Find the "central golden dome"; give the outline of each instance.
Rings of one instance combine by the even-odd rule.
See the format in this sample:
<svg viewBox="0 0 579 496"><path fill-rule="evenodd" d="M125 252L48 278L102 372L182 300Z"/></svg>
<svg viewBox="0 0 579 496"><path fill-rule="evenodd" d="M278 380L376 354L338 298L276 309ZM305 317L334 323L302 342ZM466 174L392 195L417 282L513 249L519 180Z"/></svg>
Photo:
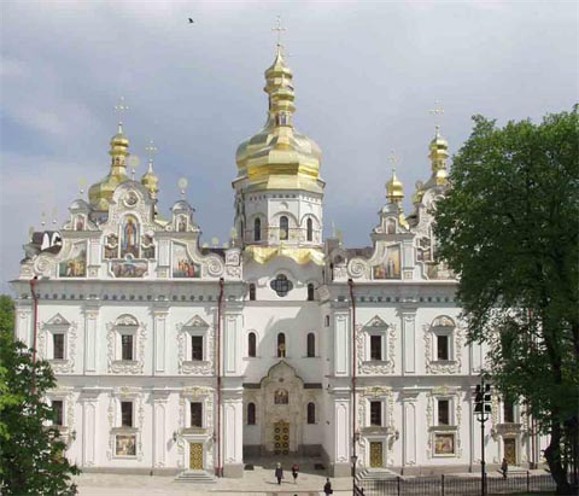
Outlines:
<svg viewBox="0 0 579 496"><path fill-rule="evenodd" d="M268 116L264 128L258 133L244 142L238 147L236 155L239 177L247 179L249 183L248 188L253 190L262 189L303 189L316 192L322 192L324 184L319 174L321 158L321 150L315 142L295 129L293 125L293 115L295 111L293 80L292 71L285 63L279 44L274 62L265 72L266 84L264 90L269 96Z"/></svg>

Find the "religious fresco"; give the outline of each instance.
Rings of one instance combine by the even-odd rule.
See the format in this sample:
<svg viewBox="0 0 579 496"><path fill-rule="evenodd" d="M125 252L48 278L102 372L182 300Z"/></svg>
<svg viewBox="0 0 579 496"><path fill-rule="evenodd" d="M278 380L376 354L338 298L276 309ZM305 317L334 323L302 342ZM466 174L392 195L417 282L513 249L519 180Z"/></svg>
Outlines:
<svg viewBox="0 0 579 496"><path fill-rule="evenodd" d="M116 260L111 263L111 271L115 277L122 278L139 278L144 276L148 269L148 263L145 261L137 261L130 259L125 260Z"/></svg>
<svg viewBox="0 0 579 496"><path fill-rule="evenodd" d="M201 265L191 260L184 245L174 243L173 246L172 272L172 276L176 278L199 278L201 275Z"/></svg>
<svg viewBox="0 0 579 496"><path fill-rule="evenodd" d="M81 215L77 215L75 219L75 230L78 231L84 231L85 227L85 217Z"/></svg>
<svg viewBox="0 0 579 496"><path fill-rule="evenodd" d="M111 234L106 236L105 240L104 251L104 257L107 259L112 259L117 258L118 254L118 236L115 234Z"/></svg>
<svg viewBox="0 0 579 496"><path fill-rule="evenodd" d="M59 264L59 277L86 277L86 246L84 243L74 244L72 251L71 256L68 260L64 261Z"/></svg>
<svg viewBox="0 0 579 496"><path fill-rule="evenodd" d="M115 452L116 456L136 456L136 435L133 434L129 435L116 435L116 448Z"/></svg>
<svg viewBox="0 0 579 496"><path fill-rule="evenodd" d="M155 247L153 241L153 236L146 234L141 237L141 250L142 258L151 259L155 258Z"/></svg>
<svg viewBox="0 0 579 496"><path fill-rule="evenodd" d="M434 433L434 455L455 455L455 433Z"/></svg>
<svg viewBox="0 0 579 496"><path fill-rule="evenodd" d="M401 275L401 251L399 245L394 245L386 247L385 263L380 264L373 267L373 278L377 280L390 279L400 279Z"/></svg>
<svg viewBox="0 0 579 496"><path fill-rule="evenodd" d="M136 258L139 258L139 225L137 220L134 216L130 215L125 217L122 226L121 250L120 255L121 259L127 255L131 255Z"/></svg>
<svg viewBox="0 0 579 496"><path fill-rule="evenodd" d="M180 215L177 219L177 232L186 232L187 230L187 217L184 215Z"/></svg>
<svg viewBox="0 0 579 496"><path fill-rule="evenodd" d="M274 404L288 404L289 402L289 398L288 391L284 389L280 389L274 392Z"/></svg>

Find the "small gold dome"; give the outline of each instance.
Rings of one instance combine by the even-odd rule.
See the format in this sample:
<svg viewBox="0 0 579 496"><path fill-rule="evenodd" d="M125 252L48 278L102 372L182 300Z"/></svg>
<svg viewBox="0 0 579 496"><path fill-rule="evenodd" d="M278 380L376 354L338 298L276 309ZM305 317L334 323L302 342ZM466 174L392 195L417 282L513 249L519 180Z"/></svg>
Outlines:
<svg viewBox="0 0 579 496"><path fill-rule="evenodd" d="M111 167L108 175L100 181L92 185L89 189L89 200L92 207L100 211L104 211L108 209L109 203L117 186L122 183L129 180L129 178L126 173L126 160L129 154L129 140L123 132L122 126L119 122L118 132L111 138L109 154L111 157Z"/></svg>
<svg viewBox="0 0 579 496"><path fill-rule="evenodd" d="M141 183L150 193L152 198L156 198L159 190L158 186L159 180L158 176L154 173L153 168L153 160L149 161L149 166L147 172L143 175L141 179Z"/></svg>
<svg viewBox="0 0 579 496"><path fill-rule="evenodd" d="M386 184L386 197L390 203L399 203L403 200L404 196L403 185L401 181L397 178L395 170L393 169L391 178Z"/></svg>
<svg viewBox="0 0 579 496"><path fill-rule="evenodd" d="M429 148L430 152L429 157L431 161L432 173L432 180L435 184L440 186L445 185L448 181L448 175L446 163L449 156L448 149L448 143L440 134L438 125L436 128L435 136L430 143Z"/></svg>

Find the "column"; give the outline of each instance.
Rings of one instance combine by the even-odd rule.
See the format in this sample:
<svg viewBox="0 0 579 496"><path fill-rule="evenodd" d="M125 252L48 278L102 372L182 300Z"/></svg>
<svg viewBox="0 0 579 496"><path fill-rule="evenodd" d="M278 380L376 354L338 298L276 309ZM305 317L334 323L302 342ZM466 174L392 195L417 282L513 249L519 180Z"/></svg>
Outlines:
<svg viewBox="0 0 579 496"><path fill-rule="evenodd" d="M153 365L153 375L165 372L166 362L166 333L168 309L166 304L161 304L161 306L157 303L153 309L153 348L152 352L154 364Z"/></svg>
<svg viewBox="0 0 579 496"><path fill-rule="evenodd" d="M417 414L416 410L418 393L414 392L403 391L401 394L403 412L402 439L402 450L403 448L402 464L404 468L404 473L409 473L406 468L416 466L417 462Z"/></svg>
<svg viewBox="0 0 579 496"><path fill-rule="evenodd" d="M351 464L350 466L351 447L353 438L351 430L351 405L350 390L335 391L333 419L334 448L333 463L333 468L332 472L334 477L347 477L351 475Z"/></svg>
<svg viewBox="0 0 579 496"><path fill-rule="evenodd" d="M32 308L28 305L24 306L17 303L16 308L15 331L16 338L24 343L28 346L32 347L32 336L34 331L32 319L33 313Z"/></svg>
<svg viewBox="0 0 579 496"><path fill-rule="evenodd" d="M240 388L235 390L226 390L223 395L222 412L222 456L223 476L231 478L243 478L243 402L242 397L244 389Z"/></svg>
<svg viewBox="0 0 579 496"><path fill-rule="evenodd" d="M108 438L109 434L107 431L104 436L97 436L98 401L99 391L82 391L79 400L82 405L82 431L81 435L82 449L82 467L91 467L95 465L97 452L96 445L98 438L104 445L108 444Z"/></svg>
<svg viewBox="0 0 579 496"><path fill-rule="evenodd" d="M337 376L346 376L350 374L351 350L351 326L350 313L349 308L346 311L342 310L336 310L334 313L334 374Z"/></svg>
<svg viewBox="0 0 579 496"><path fill-rule="evenodd" d="M166 457L167 453L166 447L168 440L171 436L167 431L167 420L168 412L167 408L169 395L169 391L165 390L153 390L151 394L153 409L152 436L152 451L153 467L157 469L162 469L166 467L167 461Z"/></svg>
<svg viewBox="0 0 579 496"><path fill-rule="evenodd" d="M94 374L97 372L98 356L98 346L97 342L98 332L98 326L99 306L98 302L88 302L84 308L84 315L85 319L84 326L84 374ZM101 339L105 339L104 333Z"/></svg>
<svg viewBox="0 0 579 496"><path fill-rule="evenodd" d="M402 374L404 375L416 373L416 325L415 321L416 317L416 309L401 309L400 312L402 323Z"/></svg>
<svg viewBox="0 0 579 496"><path fill-rule="evenodd" d="M242 317L240 311L228 309L224 314L222 332L222 351L223 361L222 368L224 376L238 375L240 372L240 359L242 355Z"/></svg>

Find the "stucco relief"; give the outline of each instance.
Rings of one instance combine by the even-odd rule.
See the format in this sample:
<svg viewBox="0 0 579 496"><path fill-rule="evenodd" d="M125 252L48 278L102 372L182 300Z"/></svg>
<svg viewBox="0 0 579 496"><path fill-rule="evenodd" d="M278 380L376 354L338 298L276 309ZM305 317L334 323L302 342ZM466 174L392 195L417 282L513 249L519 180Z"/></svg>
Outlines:
<svg viewBox="0 0 579 496"><path fill-rule="evenodd" d="M207 376L213 374L214 354L213 356L214 344L214 331L200 316L196 315L186 323L179 323L176 325L178 340L178 366L180 374L197 375ZM203 335L203 360L188 360L188 340L190 340L192 335Z"/></svg>
<svg viewBox="0 0 579 496"><path fill-rule="evenodd" d="M142 374L144 371L144 354L147 331L147 326L143 323L139 323L133 316L125 315L120 317L113 323L106 323L107 333L107 368L109 373L118 374ZM117 349L119 345L120 333L123 327L127 329L137 328L135 333L136 345L136 360L120 360L120 356Z"/></svg>
<svg viewBox="0 0 579 496"><path fill-rule="evenodd" d="M440 375L445 374L456 374L460 373L462 367L463 343L463 333L459 326L454 327L454 323L448 319L449 323L445 324L442 320L438 327L445 327L452 329L449 334L452 339L453 359L446 361L434 361L434 342L436 335L433 329L436 323L423 325L423 334L425 354L425 368L427 373Z"/></svg>
<svg viewBox="0 0 579 496"><path fill-rule="evenodd" d="M76 343L78 326L78 322L69 322L59 313L45 322L40 322L38 325L39 330L38 335L38 343L37 348L40 356L49 361L54 372L58 374L71 373L74 371L76 352ZM61 333L65 335L65 342L64 359L55 359L48 354L48 341L51 335L57 333Z"/></svg>
<svg viewBox="0 0 579 496"><path fill-rule="evenodd" d="M358 373L361 375L385 375L392 374L395 369L396 347L396 328L395 324L386 324L380 317L375 317L366 325L357 329L356 338L357 360ZM370 339L370 335L377 333L381 333L385 342L386 355L387 359L383 361L377 362L365 359L369 353L366 353L366 342Z"/></svg>
<svg viewBox="0 0 579 496"><path fill-rule="evenodd" d="M461 458L463 454L461 436L462 414L461 392L455 388L449 388L445 386L441 386L433 389L427 397L427 422L426 426L427 446L427 458L431 459L435 455L434 450L434 430L440 427L440 431L454 434L454 452L451 458ZM451 399L454 410L453 416L454 420L454 425L450 426L438 426L434 424L434 404L439 399Z"/></svg>

